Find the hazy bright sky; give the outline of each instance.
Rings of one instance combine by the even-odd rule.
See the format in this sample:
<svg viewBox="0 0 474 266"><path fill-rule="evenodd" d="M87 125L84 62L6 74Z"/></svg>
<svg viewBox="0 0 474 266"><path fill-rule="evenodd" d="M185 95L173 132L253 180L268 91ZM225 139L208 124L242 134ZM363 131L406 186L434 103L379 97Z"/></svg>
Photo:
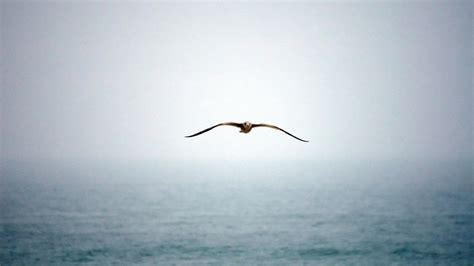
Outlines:
<svg viewBox="0 0 474 266"><path fill-rule="evenodd" d="M143 3L139 4L51 3L7 3L1 2L1 64L2 68L1 101L1 153L6 158L166 159L264 159L283 158L317 160L324 159L363 159L470 158L472 154L473 47L472 1L435 3L391 2L254 4L250 3L182 4ZM273 123L310 142L303 143L274 130L263 128L254 129L250 134L241 134L237 128L221 127L195 138L187 139L182 137L223 121Z"/></svg>

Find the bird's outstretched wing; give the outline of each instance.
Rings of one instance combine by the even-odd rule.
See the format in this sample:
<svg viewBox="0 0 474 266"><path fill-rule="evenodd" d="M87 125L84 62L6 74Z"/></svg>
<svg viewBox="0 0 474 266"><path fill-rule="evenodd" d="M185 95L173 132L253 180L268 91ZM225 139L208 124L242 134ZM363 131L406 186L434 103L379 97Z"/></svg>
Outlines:
<svg viewBox="0 0 474 266"><path fill-rule="evenodd" d="M276 126L268 124L253 124L252 127L267 127L279 130L289 135L294 138L299 140L303 142L309 142L309 141L301 139L280 128Z"/></svg>
<svg viewBox="0 0 474 266"><path fill-rule="evenodd" d="M243 124L241 123L230 122L226 122L224 123L220 123L211 127L210 127L192 135L186 136L184 136L188 138L190 137L194 137L201 134L211 130L217 127L226 125L229 126L233 126L238 127L242 129L243 128Z"/></svg>

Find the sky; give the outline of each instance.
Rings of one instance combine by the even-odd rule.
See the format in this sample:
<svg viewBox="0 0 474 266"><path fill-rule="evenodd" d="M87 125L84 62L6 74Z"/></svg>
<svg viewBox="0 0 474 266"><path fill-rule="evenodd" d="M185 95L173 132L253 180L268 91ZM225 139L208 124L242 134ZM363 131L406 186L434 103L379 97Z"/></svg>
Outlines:
<svg viewBox="0 0 474 266"><path fill-rule="evenodd" d="M473 151L472 115L473 7L470 1L385 2L239 3L57 3L7 2L1 1L1 155L3 159L177 160L265 160L280 159L303 160L358 159L366 160L421 159L471 159ZM194 138L183 137L218 123L227 121L275 124L310 143L300 142L280 132L266 128L255 129L249 134L243 134L235 127L221 127Z"/></svg>

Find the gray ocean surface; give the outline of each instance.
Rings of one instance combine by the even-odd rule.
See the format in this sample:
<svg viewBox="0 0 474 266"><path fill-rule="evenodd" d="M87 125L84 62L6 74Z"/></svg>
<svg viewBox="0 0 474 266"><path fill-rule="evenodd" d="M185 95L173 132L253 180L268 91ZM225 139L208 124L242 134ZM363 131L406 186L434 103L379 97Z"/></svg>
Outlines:
<svg viewBox="0 0 474 266"><path fill-rule="evenodd" d="M179 264L308 265L384 265L393 264L434 265L474 265L473 183L471 161L438 161L424 162L392 161L257 162L253 161L235 162L222 160L218 162L152 162L34 161L8 161L3 163L0 184L0 265L64 265L81 263L97 265L124 264Z"/></svg>

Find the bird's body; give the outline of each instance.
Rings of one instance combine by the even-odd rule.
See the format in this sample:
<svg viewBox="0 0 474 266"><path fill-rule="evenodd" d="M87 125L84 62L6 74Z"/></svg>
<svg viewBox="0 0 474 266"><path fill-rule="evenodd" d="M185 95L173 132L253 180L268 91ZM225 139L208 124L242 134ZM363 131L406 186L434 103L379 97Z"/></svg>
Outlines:
<svg viewBox="0 0 474 266"><path fill-rule="evenodd" d="M247 122L242 123L241 131L239 132L244 133L248 133L250 132L252 128L252 124L251 123L247 121Z"/></svg>
<svg viewBox="0 0 474 266"><path fill-rule="evenodd" d="M242 123L230 122L221 123L201 131L192 135L186 136L184 137L194 137L198 135L202 134L213 129L217 127L226 125L227 126L234 126L240 128L240 132L243 133L248 133L253 129L251 128L260 127L266 127L276 129L281 131L289 135L294 138L304 142L309 142L307 141L299 138L280 128L276 126L268 124L253 124L247 121Z"/></svg>

